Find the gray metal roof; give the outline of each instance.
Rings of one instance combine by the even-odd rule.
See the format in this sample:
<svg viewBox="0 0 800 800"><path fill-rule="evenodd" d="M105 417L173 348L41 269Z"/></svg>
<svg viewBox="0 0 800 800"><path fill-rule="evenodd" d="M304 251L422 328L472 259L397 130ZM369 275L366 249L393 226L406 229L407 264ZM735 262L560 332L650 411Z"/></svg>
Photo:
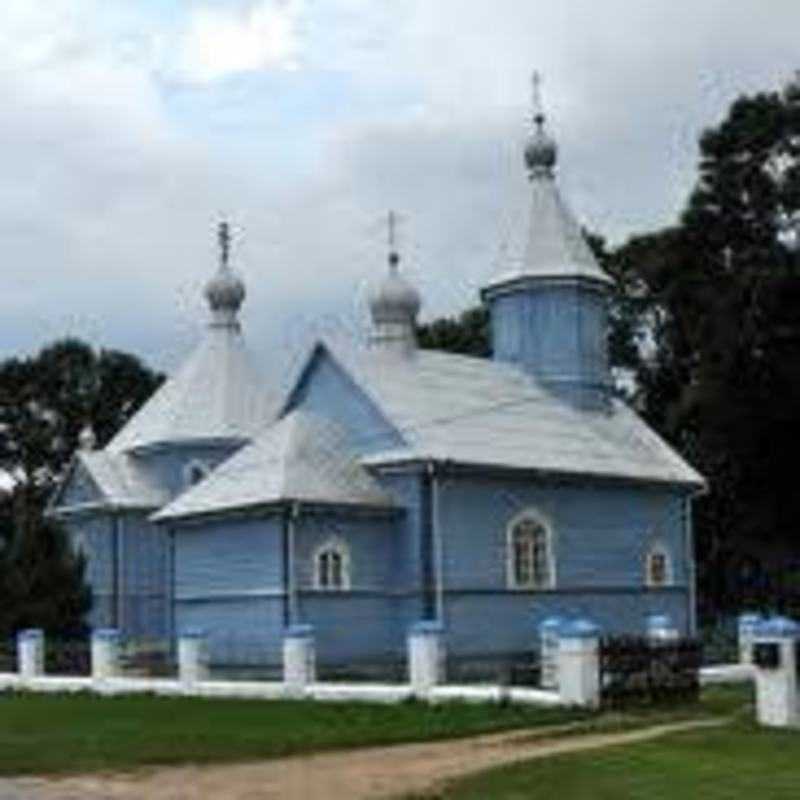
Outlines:
<svg viewBox="0 0 800 800"><path fill-rule="evenodd" d="M401 433L408 446L393 451L374 454L362 460L366 465L413 459L451 460L457 463L525 469L702 486L705 481L625 404L615 400L608 411L581 411L560 400L516 367L489 360L422 350L404 358L377 350L347 350L337 347L330 352Z"/></svg>
<svg viewBox="0 0 800 800"><path fill-rule="evenodd" d="M285 501L392 508L393 500L359 463L357 455L350 451L345 431L335 423L304 411L294 410L265 430L254 440L213 471L206 479L182 494L165 508L153 516L155 522L220 511L272 504Z"/></svg>
<svg viewBox="0 0 800 800"><path fill-rule="evenodd" d="M508 283L528 278L570 279L581 278L607 284L614 283L609 275L601 269L589 247L575 218L564 202L554 178L547 175L540 175L531 179L531 204L527 242L522 259L502 266L503 272L492 279L486 289L490 291Z"/></svg>
<svg viewBox="0 0 800 800"><path fill-rule="evenodd" d="M117 453L166 442L172 443L201 440L248 440L274 418L278 402L267 391L251 361L241 335L235 326L210 327L205 338L189 358L113 439L107 447L107 451Z"/></svg>
<svg viewBox="0 0 800 800"><path fill-rule="evenodd" d="M160 507L170 498L166 488L158 485L134 456L122 453L110 453L106 451L77 451L73 468L83 467L103 495L102 504L115 508L143 509ZM54 499L53 511L60 511L58 494Z"/></svg>

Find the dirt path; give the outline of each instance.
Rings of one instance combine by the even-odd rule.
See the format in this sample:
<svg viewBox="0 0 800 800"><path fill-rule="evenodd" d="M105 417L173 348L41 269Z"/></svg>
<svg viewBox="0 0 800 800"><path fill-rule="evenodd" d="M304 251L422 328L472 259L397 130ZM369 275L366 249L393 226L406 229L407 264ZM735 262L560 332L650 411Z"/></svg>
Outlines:
<svg viewBox="0 0 800 800"><path fill-rule="evenodd" d="M229 800L375 800L434 789L449 779L512 762L644 741L675 732L701 727L724 724L725 720L704 720L661 725L628 732L561 736L535 729L445 742L412 744L296 757L246 764L172 767L124 775L77 776L59 779L19 779L0 783L0 798L35 800L204 800L210 799Z"/></svg>

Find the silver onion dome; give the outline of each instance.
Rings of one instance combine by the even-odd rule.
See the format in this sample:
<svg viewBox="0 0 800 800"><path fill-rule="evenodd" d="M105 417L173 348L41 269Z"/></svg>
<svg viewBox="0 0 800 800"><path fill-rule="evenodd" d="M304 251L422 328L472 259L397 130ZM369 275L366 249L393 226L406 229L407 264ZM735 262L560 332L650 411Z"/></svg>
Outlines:
<svg viewBox="0 0 800 800"><path fill-rule="evenodd" d="M246 296L246 290L243 282L232 270L228 268L219 270L207 283L205 289L205 295L213 312L227 310L236 313L240 308Z"/></svg>
<svg viewBox="0 0 800 800"><path fill-rule="evenodd" d="M556 142L545 130L546 117L543 110L540 90L541 78L538 72L534 72L532 80L533 90L532 104L533 108L533 121L535 128L531 133L526 144L524 158L531 178L546 176L551 176L557 162L558 150Z"/></svg>
<svg viewBox="0 0 800 800"><path fill-rule="evenodd" d="M246 290L243 281L229 266L230 241L230 235L228 223L222 222L219 227L218 236L221 254L219 267L216 273L206 284L204 293L212 312L213 320L212 324L225 326L230 325L237 325L237 314L246 296Z"/></svg>
<svg viewBox="0 0 800 800"><path fill-rule="evenodd" d="M537 129L530 137L525 148L525 162L532 178L537 175L551 175L557 162L558 149L555 141L544 129L544 115L539 114L535 118Z"/></svg>
<svg viewBox="0 0 800 800"><path fill-rule="evenodd" d="M401 324L413 324L421 307L421 298L419 292L407 281L398 272L399 256L393 252L389 258L389 272L370 294L369 305L374 326Z"/></svg>

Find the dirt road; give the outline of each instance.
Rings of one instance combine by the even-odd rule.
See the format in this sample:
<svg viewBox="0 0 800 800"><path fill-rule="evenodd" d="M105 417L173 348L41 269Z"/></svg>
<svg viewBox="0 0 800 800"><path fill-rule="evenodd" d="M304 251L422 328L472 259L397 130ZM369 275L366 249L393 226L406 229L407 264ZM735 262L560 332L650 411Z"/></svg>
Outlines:
<svg viewBox="0 0 800 800"><path fill-rule="evenodd" d="M692 728L723 724L723 720L704 720L661 725L629 732L560 736L540 730L519 731L444 742L412 744L294 757L248 764L168 767L128 774L81 776L53 779L26 778L0 781L0 800L247 800L379 800L433 789L450 779L507 763L637 742Z"/></svg>

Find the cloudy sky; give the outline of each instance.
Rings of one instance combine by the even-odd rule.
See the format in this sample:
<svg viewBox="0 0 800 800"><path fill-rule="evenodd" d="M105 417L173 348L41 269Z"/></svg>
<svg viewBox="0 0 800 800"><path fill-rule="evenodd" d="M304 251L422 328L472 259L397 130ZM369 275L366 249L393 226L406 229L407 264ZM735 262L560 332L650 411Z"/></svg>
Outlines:
<svg viewBox="0 0 800 800"><path fill-rule="evenodd" d="M0 257L2 268L0 356L29 352L58 337L75 334L97 345L135 352L159 368L172 369L202 333L206 313L200 293L216 259L215 224L225 215L236 233L234 262L247 281L249 295L243 314L249 343L268 370L279 370L317 331L358 331L364 325L364 286L385 268L386 210L396 208L402 219L399 237L405 268L424 293L427 316L464 309L525 228L526 184L521 155L529 109L529 76L534 67L544 73L546 107L561 148L560 183L584 224L616 241L673 221L693 180L698 132L718 120L737 93L779 87L799 64L800 2L791 0L356 0L3 0L0 9Z"/></svg>

